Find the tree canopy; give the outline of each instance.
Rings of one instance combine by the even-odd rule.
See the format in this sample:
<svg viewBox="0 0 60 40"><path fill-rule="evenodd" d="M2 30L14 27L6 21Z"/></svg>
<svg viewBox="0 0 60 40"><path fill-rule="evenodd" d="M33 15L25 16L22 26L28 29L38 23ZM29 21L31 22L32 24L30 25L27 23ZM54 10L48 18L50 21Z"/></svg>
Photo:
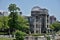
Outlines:
<svg viewBox="0 0 60 40"><path fill-rule="evenodd" d="M4 28L5 29L9 28L8 24L7 26L8 22L8 16L0 16L0 28Z"/></svg>
<svg viewBox="0 0 60 40"><path fill-rule="evenodd" d="M18 16L19 26L19 30L24 31L22 32L27 32L28 34L29 30L29 24L27 19L24 19L26 18L22 16Z"/></svg>
<svg viewBox="0 0 60 40"><path fill-rule="evenodd" d="M20 11L19 7L18 7L14 4L10 4L8 8L8 9L10 12L8 23L8 27L9 26L11 31L17 29L18 25L18 20L17 22L18 18L18 11Z"/></svg>
<svg viewBox="0 0 60 40"><path fill-rule="evenodd" d="M58 22L56 22L50 25L51 29L52 29L57 32L58 31L60 30L60 23Z"/></svg>
<svg viewBox="0 0 60 40"><path fill-rule="evenodd" d="M15 5L17 4L10 4L8 8L9 11L12 12L20 10L20 8Z"/></svg>
<svg viewBox="0 0 60 40"><path fill-rule="evenodd" d="M10 29L10 31L12 31L16 30L17 32L16 33L17 37L16 35L16 40L23 40L23 38L26 32L27 34L29 31L29 25L28 20L26 20L23 16L19 15L18 14L19 10L20 12L20 8L15 5L17 4L10 4L8 8L8 9L10 12L8 23L8 25ZM20 31L17 31L18 30Z"/></svg>

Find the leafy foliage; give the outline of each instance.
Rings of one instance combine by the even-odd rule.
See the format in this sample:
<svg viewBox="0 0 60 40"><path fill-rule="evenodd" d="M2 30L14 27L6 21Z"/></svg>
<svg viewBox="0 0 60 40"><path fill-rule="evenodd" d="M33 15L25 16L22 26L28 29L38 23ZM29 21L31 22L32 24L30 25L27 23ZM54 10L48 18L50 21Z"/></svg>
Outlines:
<svg viewBox="0 0 60 40"><path fill-rule="evenodd" d="M29 30L29 24L27 19L26 19L22 16L18 16L19 26L18 28L20 28L18 29L24 32L27 32L28 34Z"/></svg>
<svg viewBox="0 0 60 40"><path fill-rule="evenodd" d="M10 12L15 12L13 11L21 10L14 4L10 4L8 8Z"/></svg>
<svg viewBox="0 0 60 40"><path fill-rule="evenodd" d="M6 29L10 27L6 24L8 24L8 17L6 16L2 16L4 17L0 16L0 28L2 28Z"/></svg>
<svg viewBox="0 0 60 40"><path fill-rule="evenodd" d="M9 20L8 20L8 26L10 27L10 31L12 31L18 28L17 27L18 27L18 21L17 21L18 20L18 11L20 11L20 9L15 4L11 4L9 5L8 9L10 11ZM18 11L17 10L18 10Z"/></svg>
<svg viewBox="0 0 60 40"><path fill-rule="evenodd" d="M13 29L11 28L17 29L18 23L17 18L18 20L17 12L11 12L11 14L9 16L8 24L11 29Z"/></svg>
<svg viewBox="0 0 60 40"><path fill-rule="evenodd" d="M20 9L14 4L10 4L8 8L8 9L10 12L8 23L8 25L10 29L10 31L16 30L14 31L18 30L20 31L17 31L15 35L16 35L16 40L23 40L25 38L23 38L26 32L27 34L29 31L29 24L27 20L22 16L20 16L22 15L18 16L18 11L20 11Z"/></svg>
<svg viewBox="0 0 60 40"><path fill-rule="evenodd" d="M17 30L15 34L16 36L16 40L24 40L24 35L25 37L26 33L21 31Z"/></svg>
<svg viewBox="0 0 60 40"><path fill-rule="evenodd" d="M52 29L57 32L58 31L60 30L60 23L58 22L56 22L50 25L51 29Z"/></svg>

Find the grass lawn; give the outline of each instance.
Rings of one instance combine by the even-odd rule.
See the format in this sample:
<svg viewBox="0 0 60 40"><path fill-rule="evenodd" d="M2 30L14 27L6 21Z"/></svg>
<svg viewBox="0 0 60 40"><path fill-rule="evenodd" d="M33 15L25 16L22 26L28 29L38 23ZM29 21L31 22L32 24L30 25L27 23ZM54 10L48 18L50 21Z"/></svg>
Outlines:
<svg viewBox="0 0 60 40"><path fill-rule="evenodd" d="M0 40L14 40L11 38L0 38Z"/></svg>

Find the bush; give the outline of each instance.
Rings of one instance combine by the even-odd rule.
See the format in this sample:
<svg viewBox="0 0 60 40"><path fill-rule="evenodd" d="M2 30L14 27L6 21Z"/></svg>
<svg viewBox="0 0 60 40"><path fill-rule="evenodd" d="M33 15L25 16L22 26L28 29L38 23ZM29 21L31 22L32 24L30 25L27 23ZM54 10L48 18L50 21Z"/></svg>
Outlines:
<svg viewBox="0 0 60 40"><path fill-rule="evenodd" d="M16 38L16 40L24 40L24 36L27 34L21 31L17 30L15 34Z"/></svg>

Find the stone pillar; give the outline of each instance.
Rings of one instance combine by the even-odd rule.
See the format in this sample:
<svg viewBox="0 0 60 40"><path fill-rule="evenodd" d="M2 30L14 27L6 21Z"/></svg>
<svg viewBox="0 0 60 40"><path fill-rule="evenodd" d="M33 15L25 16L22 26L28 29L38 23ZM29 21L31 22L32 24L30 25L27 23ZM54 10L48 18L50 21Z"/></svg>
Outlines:
<svg viewBox="0 0 60 40"><path fill-rule="evenodd" d="M45 15L45 24L46 30L47 28L47 15ZM46 31L47 34L47 30Z"/></svg>
<svg viewBox="0 0 60 40"><path fill-rule="evenodd" d="M36 34L36 19L35 17L34 24L34 34Z"/></svg>
<svg viewBox="0 0 60 40"><path fill-rule="evenodd" d="M39 31L40 35L41 33L41 17L39 22L40 22L39 26L40 24Z"/></svg>
<svg viewBox="0 0 60 40"><path fill-rule="evenodd" d="M50 22L50 17L48 15L48 28L50 33L50 26L49 28Z"/></svg>

